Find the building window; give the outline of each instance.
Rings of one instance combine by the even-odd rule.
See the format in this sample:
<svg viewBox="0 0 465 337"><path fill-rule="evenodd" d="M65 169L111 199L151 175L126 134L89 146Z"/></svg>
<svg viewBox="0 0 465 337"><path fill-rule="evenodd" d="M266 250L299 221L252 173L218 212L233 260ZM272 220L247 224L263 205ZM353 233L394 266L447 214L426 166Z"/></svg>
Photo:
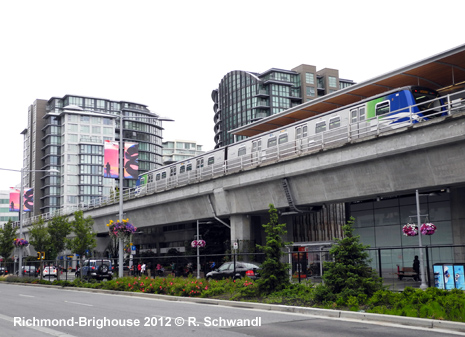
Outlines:
<svg viewBox="0 0 465 337"><path fill-rule="evenodd" d="M315 89L316 88L307 86L306 89L306 95L311 97L315 97Z"/></svg>
<svg viewBox="0 0 465 337"><path fill-rule="evenodd" d="M337 82L336 77L332 76L330 76L328 77L329 83L329 87L333 88L337 88Z"/></svg>
<svg viewBox="0 0 465 337"><path fill-rule="evenodd" d="M306 83L309 84L314 84L314 74L312 73L306 73Z"/></svg>

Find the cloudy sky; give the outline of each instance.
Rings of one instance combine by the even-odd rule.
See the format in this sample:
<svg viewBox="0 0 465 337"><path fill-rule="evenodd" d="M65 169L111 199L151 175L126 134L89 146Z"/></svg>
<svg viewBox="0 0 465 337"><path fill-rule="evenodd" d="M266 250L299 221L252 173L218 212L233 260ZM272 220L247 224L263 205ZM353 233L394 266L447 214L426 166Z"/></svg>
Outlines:
<svg viewBox="0 0 465 337"><path fill-rule="evenodd" d="M125 1L113 0L49 1L26 0L22 1L2 1L0 5L0 80L1 110L0 136L2 147L0 168L20 169L22 165L22 130L27 127L27 109L34 100L70 94L129 101L145 104L160 116L173 118L176 122L165 122L164 140L197 140L207 151L214 147L212 90L216 88L224 75L233 70L261 72L273 67L287 69L303 64L339 69L340 77L353 80L358 83L463 44L463 16L465 5L464 0L422 1L392 0L388 2L354 0L312 1L297 0L277 1L272 0L160 1L155 0ZM0 171L0 191L19 183L20 173Z"/></svg>

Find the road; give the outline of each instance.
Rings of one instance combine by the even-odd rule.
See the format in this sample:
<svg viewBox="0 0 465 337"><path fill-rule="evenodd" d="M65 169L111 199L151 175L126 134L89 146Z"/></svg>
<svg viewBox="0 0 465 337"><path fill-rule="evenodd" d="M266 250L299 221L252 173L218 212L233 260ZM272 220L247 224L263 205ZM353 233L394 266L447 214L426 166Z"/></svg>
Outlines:
<svg viewBox="0 0 465 337"><path fill-rule="evenodd" d="M52 336L69 337L104 337L135 336L139 337L150 336L186 336L193 335L207 337L213 336L220 337L258 336L329 337L341 336L372 337L395 337L399 336L422 337L465 335L465 333L455 333L416 327L409 327L384 323L374 323L278 312L178 301L170 301L144 297L96 293L66 289L0 283L0 337L48 337Z"/></svg>

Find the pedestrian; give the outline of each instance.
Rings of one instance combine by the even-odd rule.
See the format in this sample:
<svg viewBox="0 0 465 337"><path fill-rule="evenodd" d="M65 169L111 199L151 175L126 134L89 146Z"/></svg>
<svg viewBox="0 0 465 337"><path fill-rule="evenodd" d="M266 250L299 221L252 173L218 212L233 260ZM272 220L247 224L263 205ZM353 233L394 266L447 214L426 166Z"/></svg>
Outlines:
<svg viewBox="0 0 465 337"><path fill-rule="evenodd" d="M130 267L130 275L133 276L134 276L134 267L133 263Z"/></svg>
<svg viewBox="0 0 465 337"><path fill-rule="evenodd" d="M418 279L419 281L419 277L418 276L420 272L420 262L417 255L414 258L413 265L413 269L416 274L417 274Z"/></svg>
<svg viewBox="0 0 465 337"><path fill-rule="evenodd" d="M141 274L141 264L139 261L137 268L137 275L140 276Z"/></svg>
<svg viewBox="0 0 465 337"><path fill-rule="evenodd" d="M146 271L146 266L145 262L144 262L141 267L141 275L145 275Z"/></svg>

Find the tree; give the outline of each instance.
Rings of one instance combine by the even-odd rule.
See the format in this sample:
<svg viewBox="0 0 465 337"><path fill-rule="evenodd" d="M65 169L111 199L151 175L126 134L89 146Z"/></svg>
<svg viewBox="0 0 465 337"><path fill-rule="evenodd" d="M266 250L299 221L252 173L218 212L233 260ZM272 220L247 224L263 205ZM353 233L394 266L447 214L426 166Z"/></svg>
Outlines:
<svg viewBox="0 0 465 337"><path fill-rule="evenodd" d="M66 240L66 246L74 253L79 255L80 266L82 269L83 256L89 251L93 250L96 246L96 234L93 230L94 220L89 216L85 219L82 211L78 211L74 213L74 219L71 223L71 227L74 237ZM82 272L80 276L82 279Z"/></svg>
<svg viewBox="0 0 465 337"><path fill-rule="evenodd" d="M37 252L45 252L48 259L48 257L50 252L49 247L50 249L50 235L44 221L42 217L38 217L40 218L34 223L32 225L29 231L30 237L29 243L32 245ZM42 280L43 270L43 259L40 262L40 277Z"/></svg>
<svg viewBox="0 0 465 337"><path fill-rule="evenodd" d="M70 224L67 216L54 216L48 224L47 228L50 238L50 259L56 259L60 252L64 250L66 246L66 238L71 232L71 224ZM58 272L57 277L58 281L60 278L60 272Z"/></svg>
<svg viewBox="0 0 465 337"><path fill-rule="evenodd" d="M265 253L265 261L261 264L260 277L257 281L259 292L268 294L274 291L280 290L286 287L289 283L289 265L281 261L281 259L284 254L283 249L288 243L283 241L283 237L287 234L287 230L285 230L286 224L278 224L278 214L276 209L273 204L269 204L269 208L270 222L263 226L266 234L266 245L264 246L257 245L258 248Z"/></svg>
<svg viewBox="0 0 465 337"><path fill-rule="evenodd" d="M3 228L0 228L0 255L4 258L5 262L6 260L11 254L14 249L14 245L13 242L16 237L16 228L13 227L13 223L11 219L5 224L4 224Z"/></svg>
<svg viewBox="0 0 465 337"><path fill-rule="evenodd" d="M370 246L365 246L359 242L360 236L353 236L353 225L355 220L352 216L345 226L343 226L343 239L335 239L336 243L332 247L329 252L334 259L334 262L324 262L325 271L323 277L325 285L331 294L342 297L344 301L350 296L358 297L360 299L371 297L376 291L383 288L382 280L369 265L370 260L368 252L365 250Z"/></svg>

